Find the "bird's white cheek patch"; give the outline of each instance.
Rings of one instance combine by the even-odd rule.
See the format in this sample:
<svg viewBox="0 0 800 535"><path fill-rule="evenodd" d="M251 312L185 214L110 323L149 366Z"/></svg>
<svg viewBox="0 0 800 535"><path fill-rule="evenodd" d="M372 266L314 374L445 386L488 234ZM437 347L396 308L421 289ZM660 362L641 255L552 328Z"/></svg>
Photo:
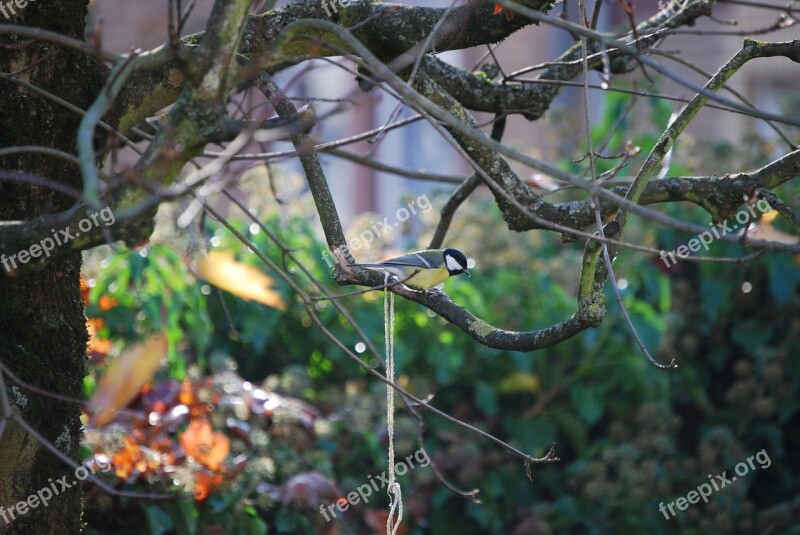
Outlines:
<svg viewBox="0 0 800 535"><path fill-rule="evenodd" d="M464 270L465 268L457 261L451 256L447 256L446 259L446 264L447 268L451 271Z"/></svg>

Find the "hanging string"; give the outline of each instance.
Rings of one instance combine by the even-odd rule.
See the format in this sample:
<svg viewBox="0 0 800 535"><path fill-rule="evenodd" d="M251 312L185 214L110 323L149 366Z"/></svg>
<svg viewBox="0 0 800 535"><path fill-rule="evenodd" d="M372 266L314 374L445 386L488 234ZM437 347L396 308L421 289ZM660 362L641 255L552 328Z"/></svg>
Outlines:
<svg viewBox="0 0 800 535"><path fill-rule="evenodd" d="M389 445L388 449L389 483L387 492L390 498L390 509L387 521L387 535L395 535L400 526L403 514L403 508L400 484L396 482L395 477L394 446L393 442L394 434L394 390L391 385L387 385L387 429ZM393 384L395 380L394 371L394 294L388 291L388 287L384 289L385 342L386 358L386 369L387 377ZM385 274L385 286L389 281L389 273ZM395 510L397 514L396 523L394 519Z"/></svg>

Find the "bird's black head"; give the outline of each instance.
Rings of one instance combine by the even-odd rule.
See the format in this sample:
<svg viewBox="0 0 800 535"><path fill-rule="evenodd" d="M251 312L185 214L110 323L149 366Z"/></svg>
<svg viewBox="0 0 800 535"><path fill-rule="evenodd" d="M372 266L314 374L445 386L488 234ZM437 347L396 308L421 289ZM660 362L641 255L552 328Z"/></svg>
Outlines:
<svg viewBox="0 0 800 535"><path fill-rule="evenodd" d="M467 269L467 259L463 253L457 250L448 248L444 250L443 255L446 268L451 276L457 275L464 273L470 275Z"/></svg>

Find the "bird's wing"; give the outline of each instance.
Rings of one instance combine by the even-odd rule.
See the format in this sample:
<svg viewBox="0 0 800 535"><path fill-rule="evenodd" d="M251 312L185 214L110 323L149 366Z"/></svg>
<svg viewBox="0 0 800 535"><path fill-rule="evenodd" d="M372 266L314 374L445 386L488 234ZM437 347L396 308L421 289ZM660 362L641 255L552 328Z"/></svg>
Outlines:
<svg viewBox="0 0 800 535"><path fill-rule="evenodd" d="M425 251L426 255L421 252L416 252L403 255L388 259L378 264L362 264L367 266L382 267L412 267L432 269L440 267L444 260L441 252L435 251L436 254L429 254L434 251Z"/></svg>

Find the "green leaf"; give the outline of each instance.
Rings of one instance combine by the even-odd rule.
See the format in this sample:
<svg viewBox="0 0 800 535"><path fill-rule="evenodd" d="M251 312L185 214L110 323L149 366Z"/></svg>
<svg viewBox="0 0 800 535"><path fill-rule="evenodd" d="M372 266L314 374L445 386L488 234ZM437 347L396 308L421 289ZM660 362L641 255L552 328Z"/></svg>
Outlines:
<svg viewBox="0 0 800 535"><path fill-rule="evenodd" d="M553 418L559 427L566 435L573 448L577 451L584 451L587 443L588 430L586 426L578 420L575 416L568 412L557 412L553 414Z"/></svg>
<svg viewBox="0 0 800 535"><path fill-rule="evenodd" d="M478 381L475 386L475 393L474 397L476 405L489 417L495 416L497 414L498 406L497 396L493 387L488 383L484 381Z"/></svg>
<svg viewBox="0 0 800 535"><path fill-rule="evenodd" d="M153 535L162 535L174 529L173 523L168 513L159 507L155 506L145 506L144 510L147 518L150 529L150 533Z"/></svg>
<svg viewBox="0 0 800 535"><path fill-rule="evenodd" d="M256 510L250 506L245 509L245 515L239 517L239 531L244 535L266 535L268 531L268 526L258 515Z"/></svg>
<svg viewBox="0 0 800 535"><path fill-rule="evenodd" d="M543 452L550 448L555 440L557 433L557 427L549 417L539 417L528 421L521 425L517 420L506 420L505 425L508 432L517 437L523 451L528 451Z"/></svg>
<svg viewBox="0 0 800 535"><path fill-rule="evenodd" d="M595 424L602 415L604 404L603 396L605 389L597 385L575 384L569 390L571 399L580 418L589 425Z"/></svg>
<svg viewBox="0 0 800 535"><path fill-rule="evenodd" d="M769 284L771 292L776 301L780 305L784 305L789 301L793 294L794 290L800 283L800 270L798 270L793 257L788 255L773 257L768 264L770 276Z"/></svg>
<svg viewBox="0 0 800 535"><path fill-rule="evenodd" d="M193 500L189 499L180 499L175 502L176 514L178 522L176 528L178 535L191 535L196 534L199 514Z"/></svg>
<svg viewBox="0 0 800 535"><path fill-rule="evenodd" d="M463 362L463 356L460 352L456 351L452 348L448 348L447 350L437 354L432 357L435 373L436 380L445 384L451 382L462 366Z"/></svg>

